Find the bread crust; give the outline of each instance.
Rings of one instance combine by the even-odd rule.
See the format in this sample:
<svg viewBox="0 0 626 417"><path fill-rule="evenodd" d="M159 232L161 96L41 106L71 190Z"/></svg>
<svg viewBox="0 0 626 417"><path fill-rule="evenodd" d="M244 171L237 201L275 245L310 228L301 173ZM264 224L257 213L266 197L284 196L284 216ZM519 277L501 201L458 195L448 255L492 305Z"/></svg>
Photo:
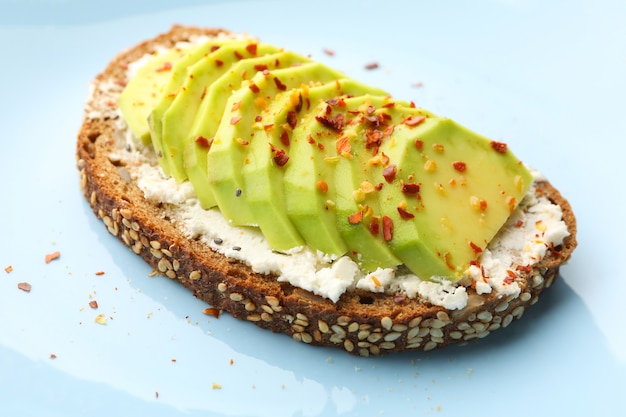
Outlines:
<svg viewBox="0 0 626 417"><path fill-rule="evenodd" d="M115 104L102 98L97 87L86 106L85 115L78 136L76 150L81 189L96 216L104 222L107 230L158 271L190 289L196 297L218 309L272 331L286 334L303 343L340 347L349 353L365 356L410 350L428 350L483 337L521 317L558 275L559 267L568 260L576 245L576 222L570 203L547 181L538 182L536 190L561 207L570 234L558 248L552 248L547 256L519 279L520 294L514 297L495 294L479 294L468 286L469 301L465 309L452 311L412 299L356 290L345 293L336 303L284 282L278 282L274 276L255 273L246 265L215 252L198 240L189 239L164 214L163 207L144 198L143 192L124 173L123 164L109 157L116 147L116 117ZM171 47L177 42L201 35L213 36L228 31L185 26L173 26L170 31L157 36L121 53L94 80L95 84L112 82L122 89L126 82L126 70L129 64L160 47Z"/></svg>

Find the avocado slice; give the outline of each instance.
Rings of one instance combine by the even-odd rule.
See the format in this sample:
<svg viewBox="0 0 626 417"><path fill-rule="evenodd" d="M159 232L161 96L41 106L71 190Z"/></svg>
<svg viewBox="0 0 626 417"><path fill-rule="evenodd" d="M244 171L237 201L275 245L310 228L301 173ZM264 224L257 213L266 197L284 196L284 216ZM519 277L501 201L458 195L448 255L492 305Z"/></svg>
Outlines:
<svg viewBox="0 0 626 417"><path fill-rule="evenodd" d="M155 52L150 60L137 70L136 74L130 79L119 97L117 103L127 124L134 136L140 139L143 145L149 145L151 141L150 130L147 118L162 96L171 74L172 64L180 59L189 52L189 48L175 48L160 52Z"/></svg>
<svg viewBox="0 0 626 417"><path fill-rule="evenodd" d="M413 107L408 103L385 97L368 95L345 99L341 106L333 106L327 117L335 117L340 113L345 115L346 125L337 139L335 148L341 153L335 165L337 228L349 249L349 253L365 271L373 271L379 268L394 268L403 263L393 252L385 240L383 235L381 207L378 198L379 189L383 184L383 178L375 175L375 167L383 164L385 156L379 149L383 142L391 139L397 126L409 117L420 117L431 114L424 110Z"/></svg>
<svg viewBox="0 0 626 417"><path fill-rule="evenodd" d="M192 127L184 145L184 169L197 194L201 206L206 209L216 206L216 202L211 190L207 185L207 153L223 115L227 99L233 91L239 88L244 80L251 79L258 71L266 71L284 68L297 64L310 61L310 59L295 53L283 51L254 58L245 59L233 64L229 70L206 87Z"/></svg>
<svg viewBox="0 0 626 417"><path fill-rule="evenodd" d="M329 180L323 194L315 184L319 179L332 177L331 172L319 172L318 166L327 170L332 168L320 160L314 160L310 144L307 140L309 130L298 127L309 115L310 109L320 102L342 96L362 94L369 91L383 92L350 79L344 78L316 86L305 86L278 94L257 121L254 139L247 148L242 172L246 194L245 200L255 215L255 220L272 247L279 249L288 249L305 244L324 253L341 255L347 250L336 230L333 210L323 210L327 196L333 193L334 182ZM300 175L301 171L311 174L305 180L305 175Z"/></svg>
<svg viewBox="0 0 626 417"><path fill-rule="evenodd" d="M179 181L187 179L187 175L184 169L183 154L188 136L204 93L206 88L223 74L227 72L232 65L249 58L276 52L278 49L274 46L266 44L258 44L254 41L245 41L243 42L230 42L207 54L206 50L199 60L189 66L184 58L175 65L175 74L184 75L182 84L161 117L161 139L163 154L172 176ZM203 51L199 50L192 53L197 56ZM170 99L166 99L163 103L167 103ZM155 117L159 114L155 112Z"/></svg>
<svg viewBox="0 0 626 417"><path fill-rule="evenodd" d="M503 144L491 141L445 118L427 116L418 122L414 119L397 127L391 140L383 142L379 150L389 158L387 165L374 168L384 184L378 195L382 214L387 220L384 232L388 235L386 240L394 254L413 272L423 279L444 278L455 282L484 249L524 196L532 181L531 175L519 160Z"/></svg>
<svg viewBox="0 0 626 417"><path fill-rule="evenodd" d="M150 112L147 119L152 143L160 165L166 175L171 175L171 171L168 156L163 143L163 122L162 117L169 108L184 84L187 76L187 68L203 59L207 59L212 53L218 50L225 45L241 45L246 43L246 41L222 39L212 39L202 44L191 48L188 53L184 55L178 60L172 63L168 79L162 93L157 102Z"/></svg>
<svg viewBox="0 0 626 417"><path fill-rule="evenodd" d="M311 106L311 111L301 116L291 135L289 150L290 163L285 166L284 183L288 215L310 247L324 253L338 255L343 254L349 249L337 227L336 203L338 182L335 178L334 172L337 162L335 141L338 133L317 120L320 113L324 114L330 103L342 103L347 97L364 95L368 93L382 95L387 94L382 90L365 85L350 79L344 79L319 87L310 89L305 96L307 107Z"/></svg>
<svg viewBox="0 0 626 417"><path fill-rule="evenodd" d="M258 73L250 80L246 82L228 98L223 116L207 155L207 167L208 181L219 208L226 218L235 225L256 225L255 217L250 207L243 202L249 190L245 189L241 170L248 147L256 133L255 120L266 111L268 106L277 94L303 85L318 84L342 78L343 74L320 63L312 62L288 68Z"/></svg>

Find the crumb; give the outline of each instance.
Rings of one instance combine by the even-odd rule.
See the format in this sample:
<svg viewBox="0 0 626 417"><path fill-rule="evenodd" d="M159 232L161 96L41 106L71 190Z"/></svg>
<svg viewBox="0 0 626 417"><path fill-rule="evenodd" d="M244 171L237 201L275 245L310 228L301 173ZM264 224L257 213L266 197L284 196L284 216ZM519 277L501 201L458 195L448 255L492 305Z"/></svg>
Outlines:
<svg viewBox="0 0 626 417"><path fill-rule="evenodd" d="M4 268L6 269L4 269L7 274L12 272L13 271L13 267L10 265L6 267Z"/></svg>
<svg viewBox="0 0 626 417"><path fill-rule="evenodd" d="M157 275L158 273L159 272L155 269L153 269L148 275L149 277L153 277Z"/></svg>
<svg viewBox="0 0 626 417"><path fill-rule="evenodd" d="M103 275L106 273L103 271L98 271L94 273L96 274L94 275L99 276Z"/></svg>
<svg viewBox="0 0 626 417"><path fill-rule="evenodd" d="M51 253L45 255L45 263L49 263L54 260L59 258L60 256L60 252L58 251Z"/></svg>
<svg viewBox="0 0 626 417"><path fill-rule="evenodd" d="M234 364L234 360L232 359L230 359L229 364L232 365Z"/></svg>
<svg viewBox="0 0 626 417"><path fill-rule="evenodd" d="M98 314L94 320L97 323L102 325L106 325L107 324L107 320L105 315L103 314Z"/></svg>
<svg viewBox="0 0 626 417"><path fill-rule="evenodd" d="M365 65L365 69L368 70L373 70L379 68L379 64L376 62L372 62L370 63Z"/></svg>
<svg viewBox="0 0 626 417"><path fill-rule="evenodd" d="M32 288L32 286L30 283L26 282L21 282L17 284L18 289L19 289L26 292L30 292Z"/></svg>
<svg viewBox="0 0 626 417"><path fill-rule="evenodd" d="M212 389L215 390L222 389L222 385L218 383L214 382L212 385Z"/></svg>
<svg viewBox="0 0 626 417"><path fill-rule="evenodd" d="M98 304L96 300L93 300L89 302L89 306L93 309L97 309L98 308Z"/></svg>
<svg viewBox="0 0 626 417"><path fill-rule="evenodd" d="M174 358L172 358L171 361L172 363L176 363L178 361Z"/></svg>
<svg viewBox="0 0 626 417"><path fill-rule="evenodd" d="M326 55L331 56L335 56L335 52L333 50L329 49L324 49L323 51Z"/></svg>
<svg viewBox="0 0 626 417"><path fill-rule="evenodd" d="M159 393L157 390L155 393L155 398L158 399L159 397Z"/></svg>
<svg viewBox="0 0 626 417"><path fill-rule="evenodd" d="M212 316L213 317L217 319L218 317L219 319L220 313L221 313L219 309L211 307L207 308L206 307L203 311L203 314Z"/></svg>
<svg viewBox="0 0 626 417"><path fill-rule="evenodd" d="M49 356L50 359L56 359L57 357L57 355L53 353L52 352Z"/></svg>

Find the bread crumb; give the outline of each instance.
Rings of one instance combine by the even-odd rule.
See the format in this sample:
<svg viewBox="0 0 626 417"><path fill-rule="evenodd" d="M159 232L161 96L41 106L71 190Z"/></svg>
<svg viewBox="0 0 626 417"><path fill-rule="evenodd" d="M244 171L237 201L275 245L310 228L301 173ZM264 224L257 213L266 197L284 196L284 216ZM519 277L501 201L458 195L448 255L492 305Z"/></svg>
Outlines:
<svg viewBox="0 0 626 417"><path fill-rule="evenodd" d="M4 268L6 269L4 269L7 274L12 272L13 271L13 267L10 265L6 267Z"/></svg>
<svg viewBox="0 0 626 417"><path fill-rule="evenodd" d="M214 382L212 385L212 389L215 390L222 389L222 385L219 383Z"/></svg>
<svg viewBox="0 0 626 417"><path fill-rule="evenodd" d="M103 314L98 314L94 320L97 323L102 325L106 325L107 324L107 320L105 315Z"/></svg>
<svg viewBox="0 0 626 417"><path fill-rule="evenodd" d="M51 262L52 261L58 259L60 256L60 252L58 251L54 251L56 252L50 253L45 255L45 262L46 264Z"/></svg>
<svg viewBox="0 0 626 417"><path fill-rule="evenodd" d="M32 286L30 283L26 282L21 282L17 284L18 289L19 289L26 292L30 292L32 288Z"/></svg>

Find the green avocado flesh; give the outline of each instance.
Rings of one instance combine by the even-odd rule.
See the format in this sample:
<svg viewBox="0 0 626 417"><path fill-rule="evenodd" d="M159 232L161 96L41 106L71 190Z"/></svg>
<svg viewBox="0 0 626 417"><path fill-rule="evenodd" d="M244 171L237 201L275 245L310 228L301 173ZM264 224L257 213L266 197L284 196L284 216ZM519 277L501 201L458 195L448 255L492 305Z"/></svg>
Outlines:
<svg viewBox="0 0 626 417"><path fill-rule="evenodd" d="M146 146L153 146L164 173L180 181L190 181L203 209L217 207L232 225L259 227L271 248L280 252L303 246L328 255L352 257L364 271L403 266L422 279L447 279L455 282L486 247L527 192L532 181L531 174L503 143L492 141L446 119L392 97L384 91L355 81L338 71L300 55L269 45L246 40L215 40L199 45L155 54L130 80L117 102L131 131Z"/></svg>

